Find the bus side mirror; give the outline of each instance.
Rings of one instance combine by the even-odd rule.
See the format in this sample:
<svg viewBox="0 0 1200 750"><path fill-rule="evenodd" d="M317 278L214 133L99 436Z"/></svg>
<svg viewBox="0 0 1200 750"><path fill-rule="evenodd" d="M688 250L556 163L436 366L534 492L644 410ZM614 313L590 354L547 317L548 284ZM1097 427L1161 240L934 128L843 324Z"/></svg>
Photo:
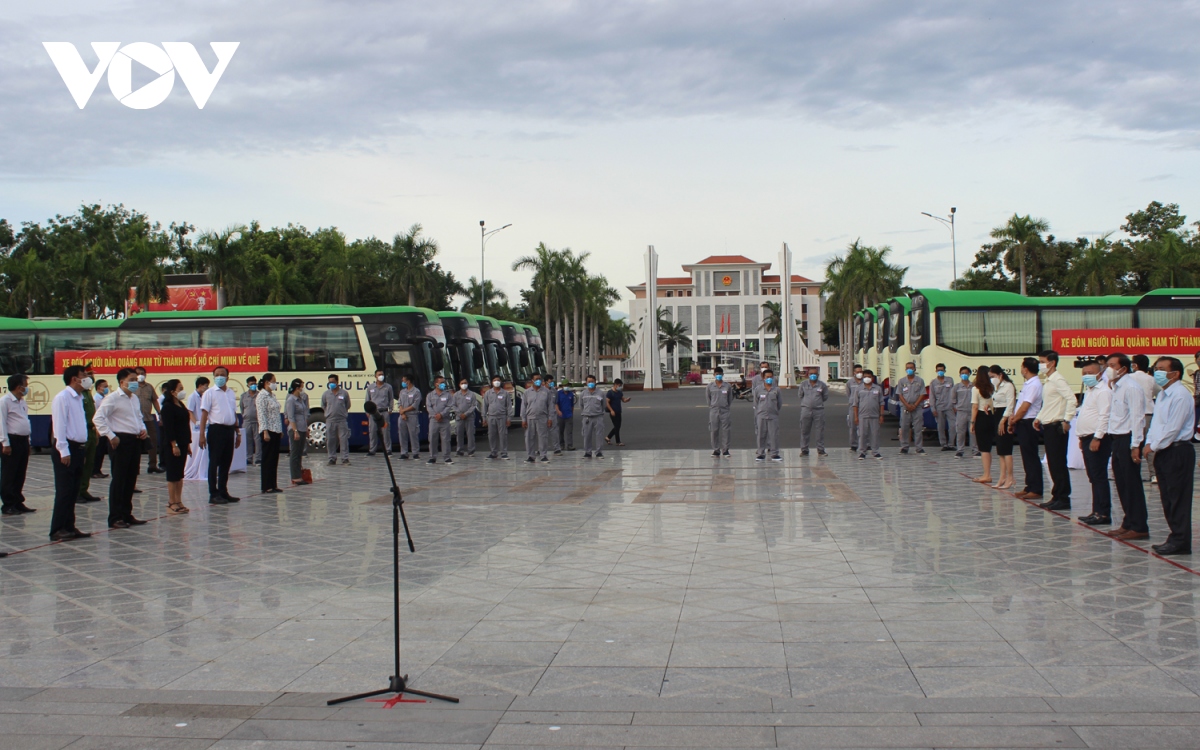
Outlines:
<svg viewBox="0 0 1200 750"><path fill-rule="evenodd" d="M502 367L507 366L509 361L508 352L503 348L496 348L497 366Z"/></svg>
<svg viewBox="0 0 1200 750"><path fill-rule="evenodd" d="M530 360L528 352L522 349L519 356L519 363L520 367L525 368L530 367Z"/></svg>
<svg viewBox="0 0 1200 750"><path fill-rule="evenodd" d="M438 372L444 369L445 362L443 353L441 349L436 347L432 349L432 361L431 363L434 371Z"/></svg>
<svg viewBox="0 0 1200 750"><path fill-rule="evenodd" d="M484 369L484 358L483 351L476 347L473 351L473 365L474 369Z"/></svg>

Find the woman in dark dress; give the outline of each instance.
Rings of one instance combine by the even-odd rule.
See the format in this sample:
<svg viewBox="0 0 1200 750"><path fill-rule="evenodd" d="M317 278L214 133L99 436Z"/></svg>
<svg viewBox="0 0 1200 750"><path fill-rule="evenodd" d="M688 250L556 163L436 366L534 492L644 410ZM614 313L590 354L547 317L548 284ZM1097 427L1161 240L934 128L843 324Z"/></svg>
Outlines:
<svg viewBox="0 0 1200 750"><path fill-rule="evenodd" d="M184 476L187 459L191 452L190 444L191 440L190 414L182 401L184 390L182 382L176 378L166 382L162 387L164 397L161 409L163 440L166 447L162 460L165 469L169 496L168 513L172 515L191 512L182 503L182 493Z"/></svg>

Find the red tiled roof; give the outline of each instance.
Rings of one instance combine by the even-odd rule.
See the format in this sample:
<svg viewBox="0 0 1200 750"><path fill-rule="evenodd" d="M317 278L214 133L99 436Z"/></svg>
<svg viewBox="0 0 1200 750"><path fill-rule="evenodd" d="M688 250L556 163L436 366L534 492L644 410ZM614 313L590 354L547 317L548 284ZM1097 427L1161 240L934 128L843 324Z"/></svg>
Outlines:
<svg viewBox="0 0 1200 750"><path fill-rule="evenodd" d="M780 275L770 275L764 274L762 278L762 283L780 283ZM819 283L807 278L794 274L791 277L793 283Z"/></svg>
<svg viewBox="0 0 1200 750"><path fill-rule="evenodd" d="M698 262L697 265L702 264L758 264L757 262L741 255L718 255L714 256L710 256Z"/></svg>
<svg viewBox="0 0 1200 750"><path fill-rule="evenodd" d="M688 276L686 277L661 277L657 280L659 285L692 285L692 277Z"/></svg>

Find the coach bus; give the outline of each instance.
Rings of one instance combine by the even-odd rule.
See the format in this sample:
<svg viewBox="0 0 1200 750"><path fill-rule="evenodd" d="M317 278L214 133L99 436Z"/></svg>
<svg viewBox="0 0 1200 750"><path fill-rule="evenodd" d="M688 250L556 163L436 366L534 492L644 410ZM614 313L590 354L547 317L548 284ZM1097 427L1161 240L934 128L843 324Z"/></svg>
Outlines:
<svg viewBox="0 0 1200 750"><path fill-rule="evenodd" d="M504 381L513 381L508 352L503 332L499 321L493 318L476 314L475 318L479 326L484 344L485 360L489 376L493 378L498 376Z"/></svg>
<svg viewBox="0 0 1200 750"><path fill-rule="evenodd" d="M868 347L868 336L864 333L864 329L867 324L866 320L867 314L864 309L854 313L852 317L851 334L852 338L851 343L854 363L862 365L866 369L872 369L867 357Z"/></svg>
<svg viewBox="0 0 1200 750"><path fill-rule="evenodd" d="M544 345L538 329L529 325L523 326L531 357L531 365L535 373L547 373Z"/></svg>
<svg viewBox="0 0 1200 750"><path fill-rule="evenodd" d="M445 333L453 378L454 388L463 379L467 380L471 390L477 392L490 385L482 334L479 324L474 316L461 312L445 311L437 314Z"/></svg>

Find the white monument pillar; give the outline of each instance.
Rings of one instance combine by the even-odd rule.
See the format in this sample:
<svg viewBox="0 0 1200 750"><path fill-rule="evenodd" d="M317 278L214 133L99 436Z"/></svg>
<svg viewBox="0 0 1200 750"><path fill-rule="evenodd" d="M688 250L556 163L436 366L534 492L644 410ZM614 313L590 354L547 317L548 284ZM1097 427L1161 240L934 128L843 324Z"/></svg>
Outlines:
<svg viewBox="0 0 1200 750"><path fill-rule="evenodd" d="M796 355L795 328L791 292L792 256L787 244L783 243L779 257L781 299L780 304L781 311L780 363L777 375L779 384L784 387L795 386L794 369Z"/></svg>
<svg viewBox="0 0 1200 750"><path fill-rule="evenodd" d="M653 246L649 246L645 254L646 292L647 311L642 326L645 375L644 390L659 390L663 389L660 361L659 333L657 317L657 267L658 257Z"/></svg>

